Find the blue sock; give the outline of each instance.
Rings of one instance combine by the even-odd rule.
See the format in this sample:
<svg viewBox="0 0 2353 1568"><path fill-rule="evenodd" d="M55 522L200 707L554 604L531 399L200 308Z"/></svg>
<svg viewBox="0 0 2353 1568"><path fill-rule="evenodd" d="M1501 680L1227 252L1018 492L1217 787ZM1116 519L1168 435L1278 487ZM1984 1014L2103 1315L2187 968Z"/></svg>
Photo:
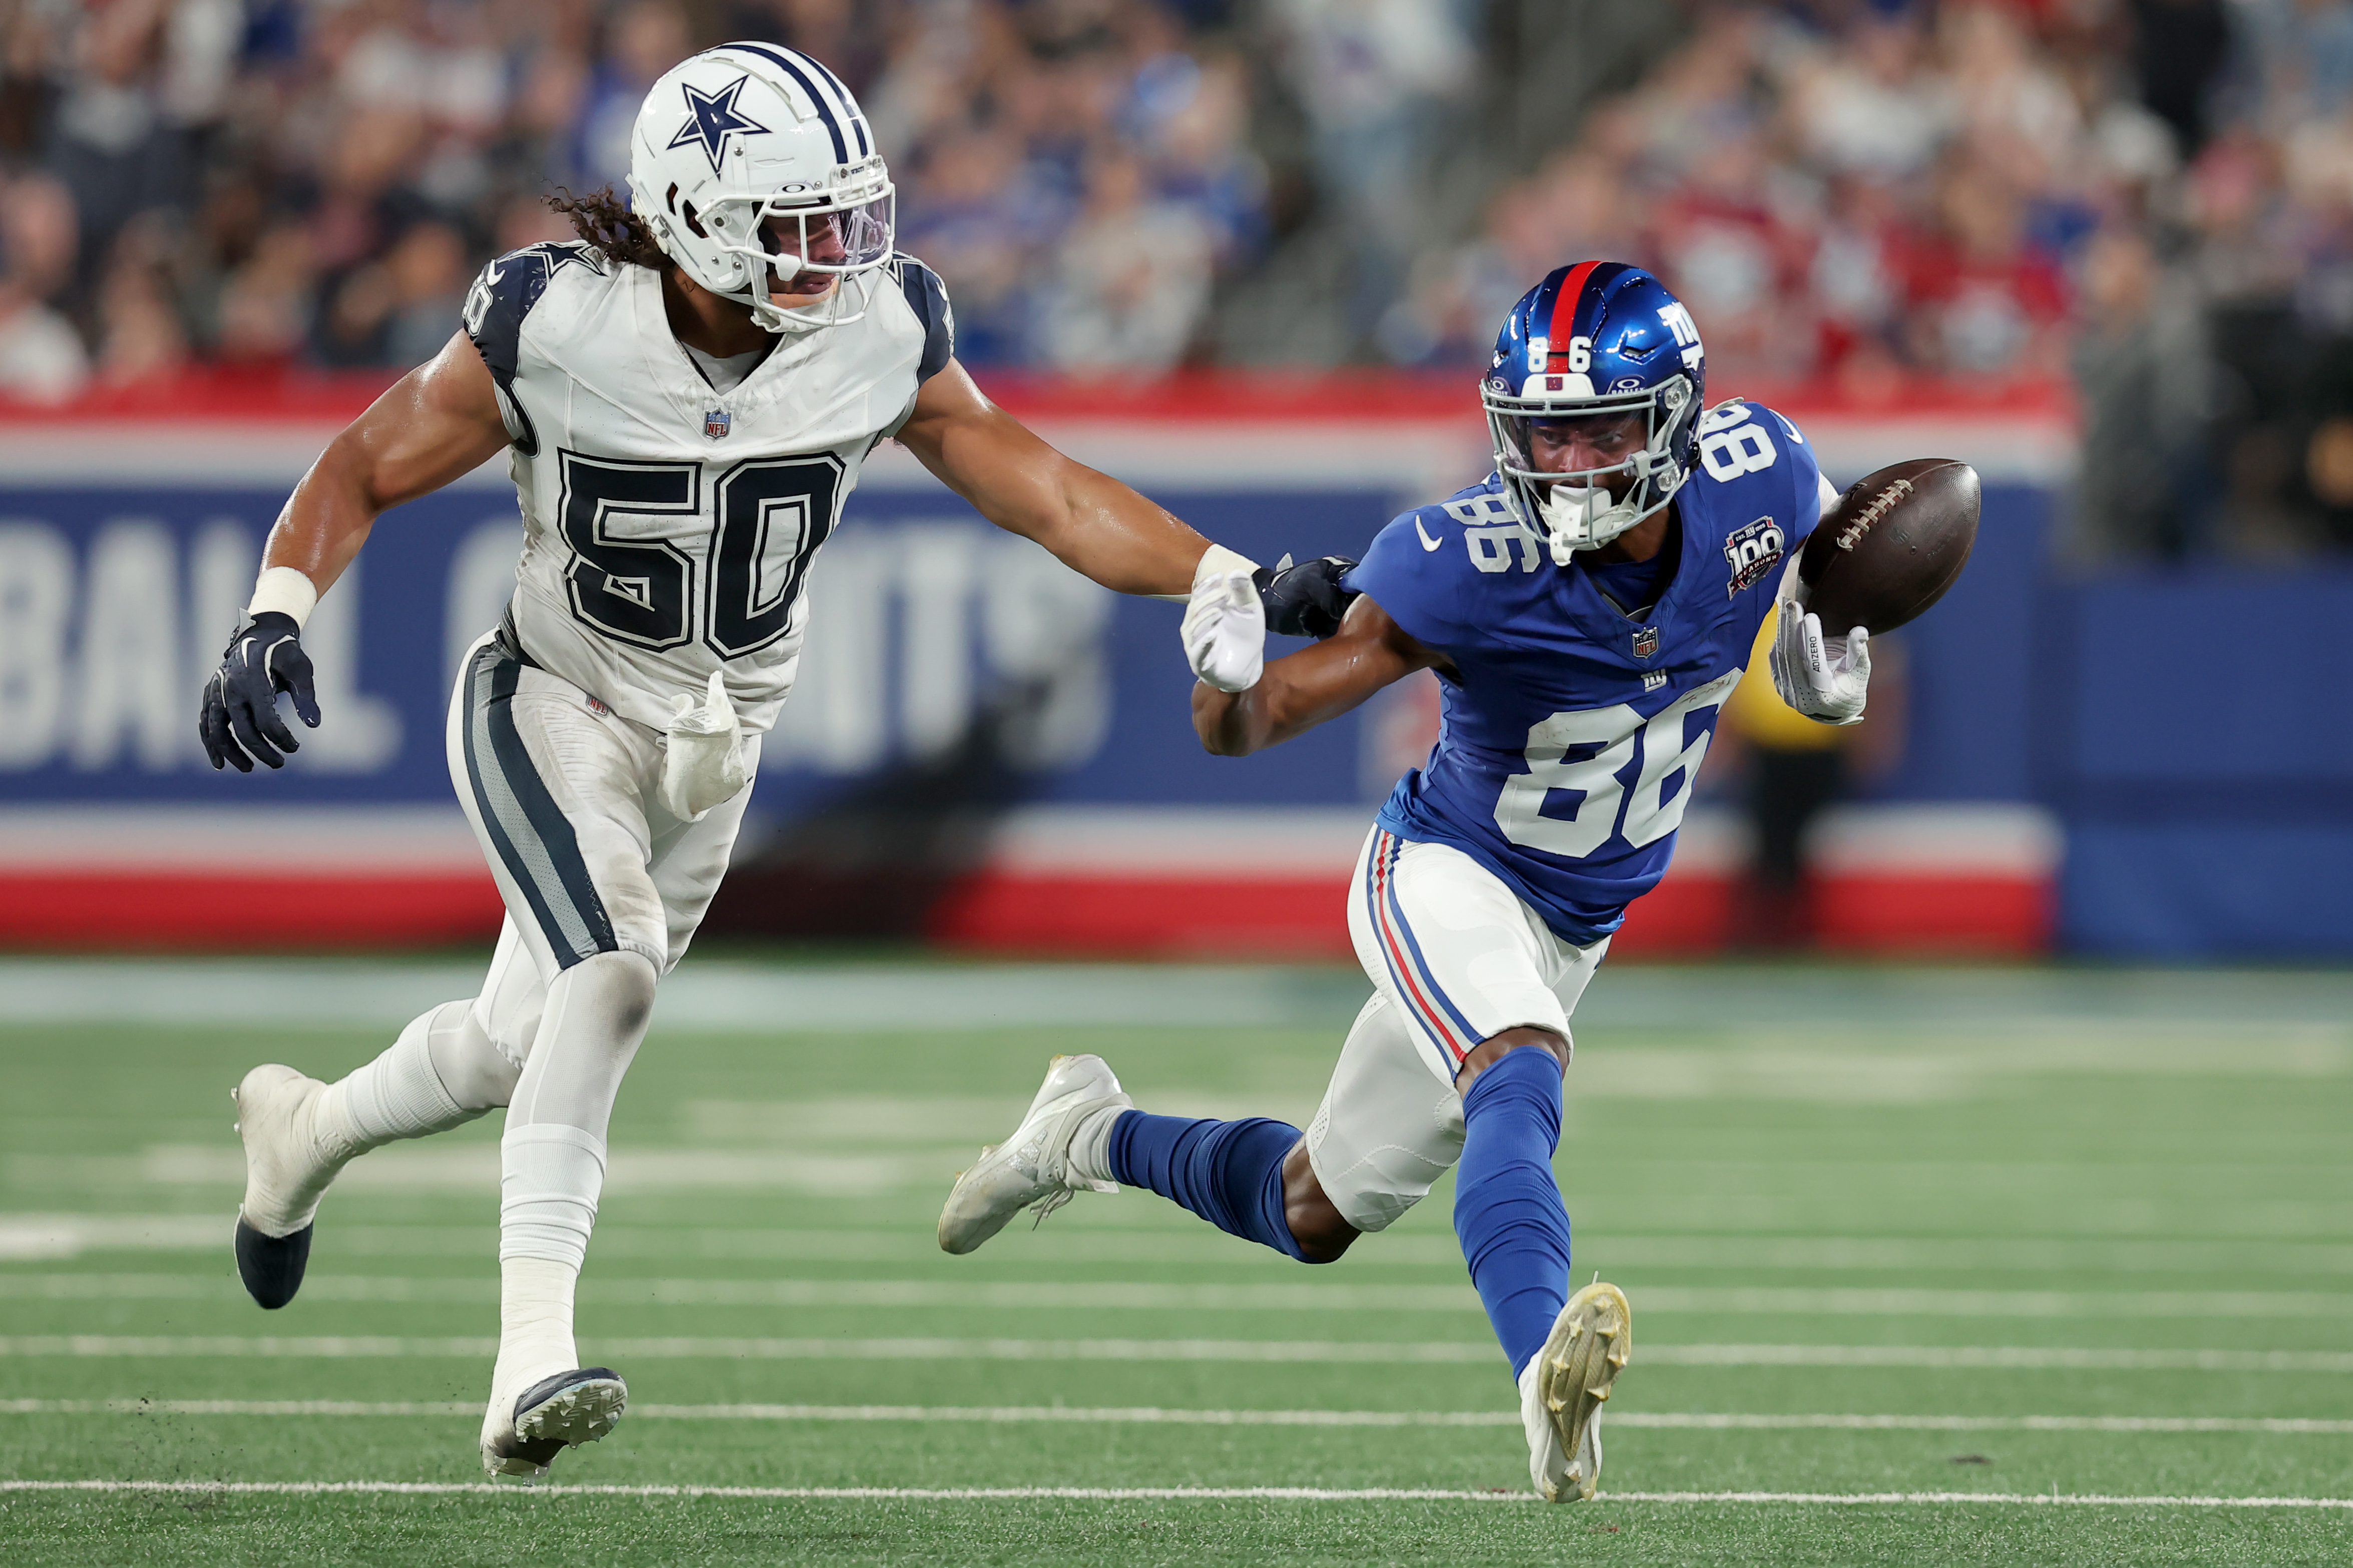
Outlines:
<svg viewBox="0 0 2353 1568"><path fill-rule="evenodd" d="M1155 1191L1230 1234L1268 1246L1293 1258L1305 1260L1285 1218L1282 1164L1301 1136L1296 1127L1263 1118L1228 1121L1152 1115L1130 1110L1120 1115L1108 1140L1108 1163L1113 1180Z"/></svg>
<svg viewBox="0 0 2353 1568"><path fill-rule="evenodd" d="M1544 1344L1567 1299L1571 1249L1570 1225L1551 1165L1562 1117L1562 1073L1558 1060L1543 1048L1521 1047L1509 1052L1478 1077L1463 1098L1465 1142L1457 1173L1455 1226L1469 1269L1515 1377Z"/></svg>

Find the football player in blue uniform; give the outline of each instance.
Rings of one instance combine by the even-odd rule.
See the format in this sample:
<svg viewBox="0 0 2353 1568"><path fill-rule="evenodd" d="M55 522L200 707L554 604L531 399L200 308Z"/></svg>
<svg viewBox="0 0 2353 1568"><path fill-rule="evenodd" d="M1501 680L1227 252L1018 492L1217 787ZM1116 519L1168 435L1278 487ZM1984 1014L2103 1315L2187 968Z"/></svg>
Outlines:
<svg viewBox="0 0 2353 1568"><path fill-rule="evenodd" d="M1834 497L1801 433L1780 414L1736 400L1705 409L1704 347L1688 310L1649 273L1612 262L1557 268L1519 300L1504 324L1482 389L1497 465L1484 481L1390 521L1358 564L1332 560L1287 572L1269 596L1280 629L1286 595L1334 626L1328 638L1271 664L1239 694L1196 687L1195 725L1211 752L1245 755L1351 710L1383 687L1427 668L1441 679L1444 726L1426 765L1405 775L1380 811L1360 859L1348 918L1356 952L1376 989L1347 1037L1324 1103L1304 1132L1279 1121L1195 1120L1139 1112L1098 1057L1058 1058L1024 1123L959 1180L940 1221L944 1247L970 1251L1026 1205L1050 1210L1078 1190L1145 1185L1229 1231L1311 1263L1336 1259L1361 1233L1388 1226L1459 1162L1455 1221L1470 1272L1518 1382L1534 1484L1549 1501L1593 1496L1600 1461L1599 1413L1632 1344L1627 1300L1605 1281L1569 1294L1570 1228L1554 1173L1573 1009L1632 901L1662 876L1717 718L1767 616L1778 617L1769 664L1784 700L1827 723L1859 721L1870 668L1866 631L1827 637L1788 563Z"/></svg>

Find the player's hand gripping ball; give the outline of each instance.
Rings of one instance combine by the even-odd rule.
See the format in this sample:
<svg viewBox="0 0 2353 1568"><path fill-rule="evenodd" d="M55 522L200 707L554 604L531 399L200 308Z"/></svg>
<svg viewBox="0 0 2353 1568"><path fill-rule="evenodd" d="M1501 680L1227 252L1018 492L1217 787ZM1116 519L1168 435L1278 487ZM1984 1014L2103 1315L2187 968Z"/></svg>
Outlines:
<svg viewBox="0 0 2353 1568"><path fill-rule="evenodd" d="M278 710L277 693L288 693L302 723L315 729L322 722L311 665L299 640L299 629L291 615L267 610L241 626L226 649L222 663L204 689L198 731L215 770L232 765L241 773L251 773L254 759L273 770L283 766L283 754L299 751L299 742Z"/></svg>

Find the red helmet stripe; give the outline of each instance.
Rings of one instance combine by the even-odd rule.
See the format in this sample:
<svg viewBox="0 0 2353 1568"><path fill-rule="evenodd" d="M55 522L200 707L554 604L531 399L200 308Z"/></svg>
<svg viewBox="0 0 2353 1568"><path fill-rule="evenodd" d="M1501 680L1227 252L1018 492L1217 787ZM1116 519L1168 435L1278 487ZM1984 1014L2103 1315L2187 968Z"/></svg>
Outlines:
<svg viewBox="0 0 2353 1568"><path fill-rule="evenodd" d="M1598 260L1591 260L1573 266L1563 279L1555 301L1547 331L1548 353L1564 354L1567 339L1574 334L1576 311L1585 286L1594 269L1601 263Z"/></svg>

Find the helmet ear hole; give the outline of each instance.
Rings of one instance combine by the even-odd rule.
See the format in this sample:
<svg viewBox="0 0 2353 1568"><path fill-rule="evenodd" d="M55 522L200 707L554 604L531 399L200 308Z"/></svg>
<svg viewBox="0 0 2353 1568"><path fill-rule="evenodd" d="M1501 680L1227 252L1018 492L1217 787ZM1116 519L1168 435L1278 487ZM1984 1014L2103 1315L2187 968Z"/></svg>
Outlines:
<svg viewBox="0 0 2353 1568"><path fill-rule="evenodd" d="M697 210L691 200L682 205L681 216L690 231L699 238L707 239L711 237L698 218Z"/></svg>
<svg viewBox="0 0 2353 1568"><path fill-rule="evenodd" d="M668 187L665 196L665 202L670 211L675 216L678 211L677 198L680 186L673 181Z"/></svg>

